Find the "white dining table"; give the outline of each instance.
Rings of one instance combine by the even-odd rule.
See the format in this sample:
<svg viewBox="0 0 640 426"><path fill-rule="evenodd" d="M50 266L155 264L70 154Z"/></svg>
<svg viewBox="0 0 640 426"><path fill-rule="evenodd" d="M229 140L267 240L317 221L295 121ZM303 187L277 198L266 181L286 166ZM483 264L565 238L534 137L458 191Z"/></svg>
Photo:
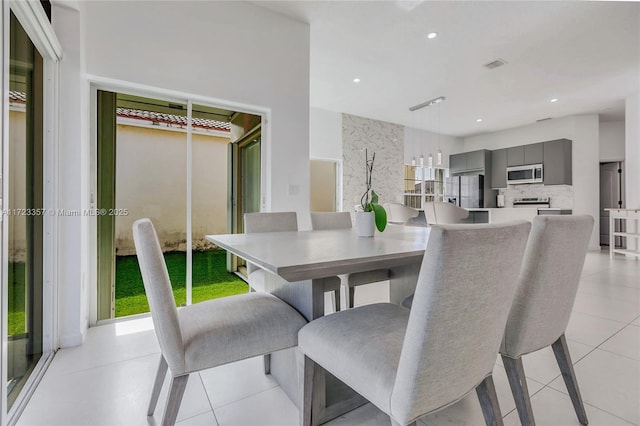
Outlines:
<svg viewBox="0 0 640 426"><path fill-rule="evenodd" d="M309 321L324 315L324 279L335 279L335 275L382 269L390 269L389 301L398 304L414 292L420 267L426 247L430 228L398 225L388 225L384 233L376 232L375 237L359 237L354 229L214 235L206 235L208 241L268 271L265 284L266 291L275 295L293 306ZM313 424L321 424L357 407L365 402L361 397L350 395L348 390L341 389L335 378L327 374L319 373L314 382ZM301 356L294 348L271 354L271 373L297 407L301 407L300 379L298 373Z"/></svg>

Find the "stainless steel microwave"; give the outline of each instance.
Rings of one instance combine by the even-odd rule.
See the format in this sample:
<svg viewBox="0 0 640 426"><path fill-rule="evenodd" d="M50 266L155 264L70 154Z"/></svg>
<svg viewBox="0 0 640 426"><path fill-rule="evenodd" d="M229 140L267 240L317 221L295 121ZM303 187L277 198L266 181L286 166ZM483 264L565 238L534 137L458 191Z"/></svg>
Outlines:
<svg viewBox="0 0 640 426"><path fill-rule="evenodd" d="M516 166L507 168L507 184L541 183L543 182L543 164L534 164L532 165Z"/></svg>

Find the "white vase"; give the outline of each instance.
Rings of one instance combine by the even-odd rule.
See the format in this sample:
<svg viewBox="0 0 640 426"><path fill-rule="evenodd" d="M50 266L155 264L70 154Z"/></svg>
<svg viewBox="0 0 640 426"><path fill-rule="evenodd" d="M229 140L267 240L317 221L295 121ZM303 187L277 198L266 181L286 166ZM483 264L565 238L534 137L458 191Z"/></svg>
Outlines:
<svg viewBox="0 0 640 426"><path fill-rule="evenodd" d="M374 212L359 212L355 212L356 217L355 217L357 233L359 237L373 237L375 230L375 219Z"/></svg>

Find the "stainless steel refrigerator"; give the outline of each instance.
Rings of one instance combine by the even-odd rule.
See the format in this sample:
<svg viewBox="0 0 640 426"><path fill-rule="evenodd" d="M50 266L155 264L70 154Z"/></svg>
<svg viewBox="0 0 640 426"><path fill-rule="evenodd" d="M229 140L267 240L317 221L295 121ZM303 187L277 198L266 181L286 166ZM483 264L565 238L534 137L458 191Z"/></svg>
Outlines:
<svg viewBox="0 0 640 426"><path fill-rule="evenodd" d="M484 198L484 175L475 174L473 175L467 175L453 176L445 179L445 201L459 206L465 208L481 208L485 207Z"/></svg>

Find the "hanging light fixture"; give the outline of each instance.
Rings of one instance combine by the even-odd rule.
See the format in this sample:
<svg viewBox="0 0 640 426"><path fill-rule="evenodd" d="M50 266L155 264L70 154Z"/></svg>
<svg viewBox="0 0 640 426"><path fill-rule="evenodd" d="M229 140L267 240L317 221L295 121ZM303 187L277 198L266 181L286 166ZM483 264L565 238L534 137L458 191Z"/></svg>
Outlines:
<svg viewBox="0 0 640 426"><path fill-rule="evenodd" d="M433 167L433 155L430 153L428 157L428 159L427 163L429 168Z"/></svg>
<svg viewBox="0 0 640 426"><path fill-rule="evenodd" d="M421 153L420 157L419 162L420 167L424 167L424 157Z"/></svg>
<svg viewBox="0 0 640 426"><path fill-rule="evenodd" d="M412 159L411 164L414 168L416 165L416 160L415 156Z"/></svg>

